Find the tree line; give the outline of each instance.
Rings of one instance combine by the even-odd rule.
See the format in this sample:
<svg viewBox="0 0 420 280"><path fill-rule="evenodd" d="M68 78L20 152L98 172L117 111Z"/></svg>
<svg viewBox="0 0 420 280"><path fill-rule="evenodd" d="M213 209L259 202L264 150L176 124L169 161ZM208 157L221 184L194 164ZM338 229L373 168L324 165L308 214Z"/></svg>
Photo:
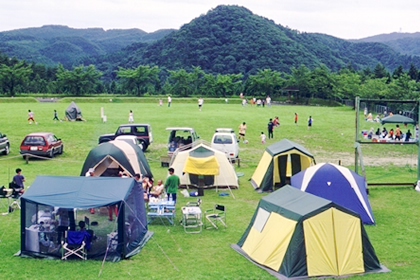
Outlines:
<svg viewBox="0 0 420 280"><path fill-rule="evenodd" d="M111 81L102 79L103 74L93 65L80 65L67 70L60 64L55 67L48 67L42 64L29 63L25 61L0 55L0 96L14 96L20 93L41 93L64 94L74 96L104 93L138 96L169 95L185 97L191 96L224 97L237 96L242 92L249 96L264 96L269 95L273 98L287 96L291 101L308 98L318 98L332 100L352 99L357 96L364 98L387 99L415 99L420 97L420 71L412 63L409 70L404 70L402 66L397 67L392 73L379 63L373 69L367 68L356 71L350 64L336 72L330 71L328 67L322 64L317 67L310 69L304 65L290 68L290 74L269 69L261 69L254 75L250 75L245 78L243 74L208 74L199 67L194 67L189 71L183 69L169 70L156 66L142 65L132 68L124 68L120 67L114 71L115 75Z"/></svg>

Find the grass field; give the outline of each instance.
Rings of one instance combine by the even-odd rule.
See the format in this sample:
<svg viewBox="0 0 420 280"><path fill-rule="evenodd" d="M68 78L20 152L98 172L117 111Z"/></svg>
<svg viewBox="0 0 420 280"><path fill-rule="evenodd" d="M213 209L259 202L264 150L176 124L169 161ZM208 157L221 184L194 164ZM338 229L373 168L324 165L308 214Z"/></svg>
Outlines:
<svg viewBox="0 0 420 280"><path fill-rule="evenodd" d="M174 99L171 107L159 106L155 103L117 103L104 100L100 104L93 101L77 102L87 122L53 122L53 109L63 113L69 102L47 103L0 103L0 131L7 134L11 144L11 154L0 157L0 185L9 183L17 167L21 167L26 178L26 185L30 185L37 175L66 175L79 176L85 158L90 150L96 146L99 135L114 132L119 125L128 122L128 111L133 109L135 122L152 124L154 141L145 154L148 160L155 179L166 178L167 169L160 167L160 156L166 154L166 143L168 135L164 128L171 126L193 126L202 139L209 141L216 127L233 127L236 131L239 124L245 120L248 127L246 134L249 144L240 143L241 166L235 169L246 174L240 179L240 189L234 190L235 200L230 196L220 198L214 190L206 190L201 209L209 209L216 203L226 204L228 229L206 230L199 234L186 234L180 225L171 226L154 223L148 227L155 234L138 255L118 263L103 263L96 261L68 261L36 259L27 259L13 256L20 248L19 222L20 212L16 211L0 218L0 278L5 279L92 279L97 278L110 279L273 279L269 274L254 265L230 248L230 244L238 241L248 225L260 198L265 195L255 192L248 180L252 175L266 146L285 137L303 145L314 155L317 162L341 163L348 167L354 166L354 111L347 107L307 107L301 106L243 107L239 104L205 103L200 113L195 103L179 103ZM366 228L372 243L381 262L391 269L392 273L355 276L354 279L417 279L420 274L420 253L418 233L420 229L420 195L410 187L371 187L369 196L377 224ZM363 151L368 182L416 182L417 145L365 145ZM37 131L52 131L64 141L64 153L50 160L30 160L28 165L19 154L19 145L25 134ZM274 139L262 145L259 139L261 131L266 132L267 119L279 115L281 126L274 131ZM29 125L27 120L27 109L34 111L38 125ZM181 198L177 203L177 220L181 218L179 208L191 199ZM102 123L99 115L102 106L107 116L107 123ZM307 130L306 121L310 114L314 120L312 129ZM293 123L294 112L299 114L298 126ZM5 202L1 201L1 212L6 211Z"/></svg>

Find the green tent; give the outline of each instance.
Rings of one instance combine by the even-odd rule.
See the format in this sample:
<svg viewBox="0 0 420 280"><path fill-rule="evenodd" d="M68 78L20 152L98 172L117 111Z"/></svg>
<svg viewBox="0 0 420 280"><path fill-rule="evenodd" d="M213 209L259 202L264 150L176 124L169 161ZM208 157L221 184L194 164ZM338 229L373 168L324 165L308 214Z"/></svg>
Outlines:
<svg viewBox="0 0 420 280"><path fill-rule="evenodd" d="M254 173L251 178L251 183L255 189L259 189L263 191L271 191L276 186L280 187L286 184L288 179L293 175L315 164L314 156L301 145L287 139L283 139L267 147L263 154L261 159Z"/></svg>
<svg viewBox="0 0 420 280"><path fill-rule="evenodd" d="M296 277L303 278L322 276L338 276L374 272L384 272L389 270L385 267L381 266L358 214L327 200L302 191L288 185L262 198L248 227L238 243L231 246L244 256L280 279L287 279Z"/></svg>
<svg viewBox="0 0 420 280"><path fill-rule="evenodd" d="M86 158L80 174L81 176L85 176L89 169L94 169L94 176L110 177L117 176L119 171L123 171L131 177L138 173L144 176L146 175L153 178L148 162L141 148L134 144L129 142L114 140L116 141L111 141L100 144L91 150Z"/></svg>
<svg viewBox="0 0 420 280"><path fill-rule="evenodd" d="M65 115L66 119L70 121L83 120L82 115L82 113L80 109L76 104L74 101L72 101L65 111Z"/></svg>
<svg viewBox="0 0 420 280"><path fill-rule="evenodd" d="M416 124L416 121L411 118L402 115L396 114L394 115L382 118L381 120L381 124L392 123L398 123L405 124L403 123L412 124Z"/></svg>
<svg viewBox="0 0 420 280"><path fill-rule="evenodd" d="M153 233L148 231L147 224L147 219L142 187L132 178L128 178L52 176L37 176L32 184L21 197L21 255L26 256L52 258L61 258L60 244L64 237L64 233L68 230L75 230L79 221L89 221L87 226L93 236L87 256L88 259L95 259L115 261L129 257L139 252ZM116 220L108 221L107 206L118 206L118 213ZM95 209L95 215L90 211Z"/></svg>

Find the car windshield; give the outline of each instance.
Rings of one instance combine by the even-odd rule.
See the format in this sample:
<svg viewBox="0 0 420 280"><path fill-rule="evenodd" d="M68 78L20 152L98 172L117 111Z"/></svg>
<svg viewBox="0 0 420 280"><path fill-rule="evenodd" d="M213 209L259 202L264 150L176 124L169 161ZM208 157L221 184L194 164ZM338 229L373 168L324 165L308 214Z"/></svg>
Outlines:
<svg viewBox="0 0 420 280"><path fill-rule="evenodd" d="M41 136L27 136L24 141L23 145L45 145L45 141L43 137Z"/></svg>
<svg viewBox="0 0 420 280"><path fill-rule="evenodd" d="M216 144L231 144L233 143L232 138L230 135L216 135L213 142Z"/></svg>

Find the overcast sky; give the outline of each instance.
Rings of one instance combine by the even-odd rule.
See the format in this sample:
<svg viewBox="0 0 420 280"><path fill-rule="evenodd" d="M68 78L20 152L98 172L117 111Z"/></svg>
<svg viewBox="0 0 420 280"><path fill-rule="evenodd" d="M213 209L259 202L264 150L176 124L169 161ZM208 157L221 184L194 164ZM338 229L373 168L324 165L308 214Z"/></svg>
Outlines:
<svg viewBox="0 0 420 280"><path fill-rule="evenodd" d="M106 29L121 29L136 28L151 32L161 29L173 28L177 29L219 5L239 5L247 8L255 14L272 20L278 24L304 32L312 32L323 33L345 39L357 39L380 34L396 32L412 33L420 31L420 0L414 0L256 0L228 1L206 0L0 0L0 31L4 31L52 24L61 25L66 25L73 28L81 28L100 27Z"/></svg>

